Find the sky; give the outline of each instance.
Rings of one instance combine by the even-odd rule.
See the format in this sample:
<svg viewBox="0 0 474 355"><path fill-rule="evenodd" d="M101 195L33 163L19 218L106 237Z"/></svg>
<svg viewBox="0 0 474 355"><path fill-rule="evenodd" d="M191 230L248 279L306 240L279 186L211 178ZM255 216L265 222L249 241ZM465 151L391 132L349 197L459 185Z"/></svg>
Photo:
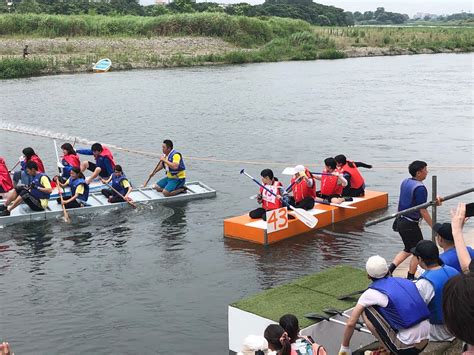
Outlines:
<svg viewBox="0 0 474 355"><path fill-rule="evenodd" d="M384 7L386 11L405 13L411 16L419 12L434 14L449 14L461 12L461 10L468 12L472 12L474 2L469 0L312 0L318 3L335 6L351 12L360 11L360 12L369 11L374 11L378 7ZM259 4L264 2L264 0L209 0L209 2L228 3L232 3L247 2L251 4ZM140 0L141 3L146 5L154 3L154 0ZM197 0L197 2L204 2L204 0Z"/></svg>

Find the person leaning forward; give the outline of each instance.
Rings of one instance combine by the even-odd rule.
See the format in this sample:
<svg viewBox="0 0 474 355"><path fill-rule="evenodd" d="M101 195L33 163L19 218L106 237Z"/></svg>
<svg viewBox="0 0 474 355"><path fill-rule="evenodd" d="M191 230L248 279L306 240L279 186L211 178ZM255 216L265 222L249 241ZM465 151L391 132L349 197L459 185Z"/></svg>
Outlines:
<svg viewBox="0 0 474 355"><path fill-rule="evenodd" d="M152 187L156 190L163 193L165 197L175 196L177 194L186 192L185 181L186 183L186 169L182 155L174 149L172 140L163 140L162 149L163 154L157 166L150 176L154 176L159 170L166 169L166 176L158 181Z"/></svg>
<svg viewBox="0 0 474 355"><path fill-rule="evenodd" d="M361 315L367 327L385 348L388 352L396 354L418 354L425 348L428 343L430 328L429 318L430 312L418 291L414 283L406 279L390 276L386 260L380 256L376 255L369 258L366 264L366 270L369 278L372 282L366 291L361 295L346 324L339 355L351 355L350 340L353 334L355 326Z"/></svg>
<svg viewBox="0 0 474 355"><path fill-rule="evenodd" d="M34 211L42 211L46 209L48 205L48 200L52 191L50 180L46 174L39 172L37 163L30 161L25 164L26 173L32 177L32 181L30 187L22 186L18 186L10 192L4 204L5 205L0 205L0 216L9 216L12 210L23 202L24 202Z"/></svg>

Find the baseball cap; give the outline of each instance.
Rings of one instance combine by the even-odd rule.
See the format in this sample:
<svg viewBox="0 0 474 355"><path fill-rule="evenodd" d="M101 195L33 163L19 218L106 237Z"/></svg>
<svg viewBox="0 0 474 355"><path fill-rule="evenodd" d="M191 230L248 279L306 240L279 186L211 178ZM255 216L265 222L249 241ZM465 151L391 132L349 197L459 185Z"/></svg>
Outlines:
<svg viewBox="0 0 474 355"><path fill-rule="evenodd" d="M294 171L295 169L295 173L300 173L305 171L305 167L302 165L297 165L296 167L295 165Z"/></svg>
<svg viewBox="0 0 474 355"><path fill-rule="evenodd" d="M454 240L452 232L452 228L450 223L437 223L433 226L433 230L442 238L446 240L452 241Z"/></svg>
<svg viewBox="0 0 474 355"><path fill-rule="evenodd" d="M242 348L241 352L238 353L238 355L243 355L250 354L254 355L258 350L263 351L264 354L268 348L268 343L266 339L262 336L253 335L249 335L244 339Z"/></svg>
<svg viewBox="0 0 474 355"><path fill-rule="evenodd" d="M376 256L372 256L367 260L366 265L366 270L369 276L376 279L385 277L388 272L388 268L386 260L382 257L378 255L374 255Z"/></svg>
<svg viewBox="0 0 474 355"><path fill-rule="evenodd" d="M417 243L416 247L415 247L410 250L413 255L421 257L422 259L433 260L438 259L439 264L442 265L442 262L440 262L439 257L439 252L438 248L436 244L430 240L422 240Z"/></svg>

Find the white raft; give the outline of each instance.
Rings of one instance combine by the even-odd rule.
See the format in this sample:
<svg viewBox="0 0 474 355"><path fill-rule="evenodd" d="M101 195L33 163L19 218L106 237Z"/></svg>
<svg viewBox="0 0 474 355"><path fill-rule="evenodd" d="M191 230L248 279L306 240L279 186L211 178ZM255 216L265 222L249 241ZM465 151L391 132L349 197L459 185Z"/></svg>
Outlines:
<svg viewBox="0 0 474 355"><path fill-rule="evenodd" d="M137 188L132 191L129 196L136 205L151 203L162 203L193 200L196 199L213 197L217 194L215 190L200 182L191 182L186 184L187 189L186 193L182 193L175 196L168 197L164 197L163 194L154 190L150 187L144 188ZM55 198L50 198L47 210L38 212L32 211L27 205L23 203L12 211L10 216L0 216L0 226L4 226L21 222L25 222L38 221L57 218L63 215L62 206L58 204ZM88 206L80 208L68 209L69 216L84 215L100 211L119 208L132 208L127 202L113 203L109 203L106 197L99 192L89 193ZM1 199L0 203L4 203Z"/></svg>

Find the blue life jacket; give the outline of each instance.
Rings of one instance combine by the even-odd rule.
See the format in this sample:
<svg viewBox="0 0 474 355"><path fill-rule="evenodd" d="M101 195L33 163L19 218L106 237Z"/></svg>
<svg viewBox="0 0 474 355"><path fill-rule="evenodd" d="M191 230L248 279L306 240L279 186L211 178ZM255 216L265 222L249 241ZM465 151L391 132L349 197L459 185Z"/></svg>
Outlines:
<svg viewBox="0 0 474 355"><path fill-rule="evenodd" d="M123 180L127 180L126 176L123 173L121 176L117 176L116 177L115 172L112 176L111 186L121 194L122 194L124 197L128 190L128 188L124 188L121 183Z"/></svg>
<svg viewBox="0 0 474 355"><path fill-rule="evenodd" d="M433 270L426 270L420 277L421 279L425 279L429 281L432 285L434 289L434 296L428 305L428 307L431 313L430 316L430 324L444 324L444 319L442 310L443 294L443 288L449 279L459 274L457 270L449 266L445 265L439 269Z"/></svg>
<svg viewBox="0 0 474 355"><path fill-rule="evenodd" d="M179 165L177 169L171 169L169 166L168 169L169 169L168 171L173 175L177 175L180 171L184 171L186 169L185 166L183 158L181 154L182 153L177 152L174 150L172 150L168 156L168 161L172 163L173 162L173 158L175 154L177 154L181 157Z"/></svg>
<svg viewBox="0 0 474 355"><path fill-rule="evenodd" d="M71 194L73 197L76 193L76 190L79 185L83 184L84 188L84 193L79 195L78 199L79 199L84 202L86 202L88 198L89 194L89 186L85 181L85 179L81 178L74 179L70 178L69 179L69 185L71 189Z"/></svg>
<svg viewBox="0 0 474 355"><path fill-rule="evenodd" d="M50 195L50 193L46 193L39 190L38 191L38 187L40 187L44 188L40 181L43 176L45 176L49 179L46 174L42 173L37 173L33 178L31 185L31 190L30 194L34 197L38 199L49 199Z"/></svg>
<svg viewBox="0 0 474 355"><path fill-rule="evenodd" d="M420 186L426 189L426 188L422 182L417 180L413 178L406 178L402 183L400 189L400 195L398 207L398 212L415 206L414 195L415 189ZM412 212L403 215L413 220L417 221L421 218L421 214L419 210Z"/></svg>
<svg viewBox="0 0 474 355"><path fill-rule="evenodd" d="M460 272L461 272L461 268L459 260L456 251L455 247L452 248L444 252L439 256L445 265L447 265L455 269ZM470 255L472 260L474 260L474 249L468 246L467 248L468 252Z"/></svg>
<svg viewBox="0 0 474 355"><path fill-rule="evenodd" d="M99 175L104 178L107 178L114 173L114 167L112 163L108 157L104 156L99 156L96 160L96 166L101 168L101 173L100 171Z"/></svg>
<svg viewBox="0 0 474 355"><path fill-rule="evenodd" d="M428 308L420 295L416 286L413 282L403 278L393 277L387 277L376 280L368 287L384 294L388 297L388 305L385 307L374 306L394 330L407 329L429 318L430 314Z"/></svg>

